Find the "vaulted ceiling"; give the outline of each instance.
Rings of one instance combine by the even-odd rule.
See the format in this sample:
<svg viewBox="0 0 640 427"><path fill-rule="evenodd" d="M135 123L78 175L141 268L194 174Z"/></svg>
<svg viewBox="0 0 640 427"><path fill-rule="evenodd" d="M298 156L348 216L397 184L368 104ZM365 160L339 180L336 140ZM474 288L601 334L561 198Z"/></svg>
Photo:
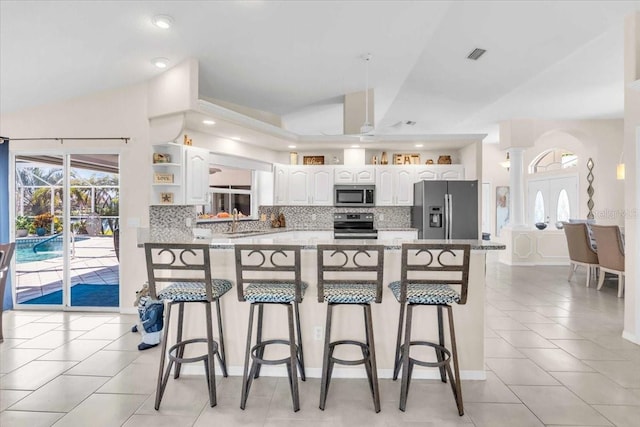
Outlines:
<svg viewBox="0 0 640 427"><path fill-rule="evenodd" d="M172 66L190 57L200 60L200 95L278 114L286 128L300 134L342 133L342 95L365 89L365 67L362 55L370 52L369 84L375 91L375 126L383 131L399 121L416 121L415 125L392 128L393 133L489 133L488 142L497 140L497 122L514 118L557 119L621 118L623 113L623 17L640 9L640 1L558 1L554 2L504 1L344 1L340 2L304 1L102 1L4 1L0 2L0 113L7 113L142 82L162 72L152 65L151 58L166 57ZM173 28L164 31L150 24L156 14L168 14L174 19ZM475 47L488 50L477 62L466 57Z"/></svg>

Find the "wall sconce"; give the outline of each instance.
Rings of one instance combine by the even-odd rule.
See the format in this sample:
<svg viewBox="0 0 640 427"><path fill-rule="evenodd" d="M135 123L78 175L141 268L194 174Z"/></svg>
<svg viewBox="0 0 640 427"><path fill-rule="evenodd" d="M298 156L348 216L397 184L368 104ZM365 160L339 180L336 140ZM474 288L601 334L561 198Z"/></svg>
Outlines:
<svg viewBox="0 0 640 427"><path fill-rule="evenodd" d="M623 162L623 152L620 157L620 161L617 165L616 172L616 176L617 180L624 180L625 178L625 165Z"/></svg>
<svg viewBox="0 0 640 427"><path fill-rule="evenodd" d="M510 166L510 161L509 152L507 152L506 156L506 160L502 162L500 162L500 166L501 166L506 169L509 170Z"/></svg>

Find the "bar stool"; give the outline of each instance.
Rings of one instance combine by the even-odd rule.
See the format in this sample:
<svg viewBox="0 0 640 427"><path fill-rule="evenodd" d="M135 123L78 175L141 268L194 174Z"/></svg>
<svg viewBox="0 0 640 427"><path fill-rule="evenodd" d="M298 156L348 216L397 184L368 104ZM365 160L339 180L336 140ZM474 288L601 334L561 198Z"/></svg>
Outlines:
<svg viewBox="0 0 640 427"><path fill-rule="evenodd" d="M175 362L174 380L179 378L182 364L203 361L208 385L210 407L216 406L215 367L214 355L218 358L223 375L227 377L226 359L224 347L224 338L219 298L231 289L232 283L227 280L211 278L210 247L206 244L182 244L144 243L145 250L150 297L164 302L166 307L166 317L162 342L161 357L156 391L155 408L158 411L172 369ZM205 307L207 338L183 339L184 307L186 303L203 303ZM171 311L174 304L178 304L177 342L170 347L168 353L169 363L165 371L165 362L167 354L168 335L171 317ZM185 347L197 343L207 343L207 353L192 357L184 357ZM214 300L216 304L219 344L213 339L211 304ZM159 283L169 283L165 288L158 289Z"/></svg>
<svg viewBox="0 0 640 427"><path fill-rule="evenodd" d="M399 410L405 411L410 381L414 365L439 368L441 381L446 383L448 376L460 417L464 414L452 308L452 303L465 304L467 297L470 253L470 246L462 244L438 244L406 243L402 246L401 280L393 282L388 286L400 304L400 308L393 379L397 379L400 368L402 367L402 380ZM411 341L413 309L419 306L437 306L439 342ZM429 346L435 350L436 362L421 361L410 356L410 348L414 345ZM445 348L442 309L447 309L451 350ZM451 285L460 286L460 293L453 289ZM401 343L403 330L404 325L404 342ZM451 368L451 359L453 359L453 375Z"/></svg>
<svg viewBox="0 0 640 427"><path fill-rule="evenodd" d="M301 247L296 245L239 244L235 245L237 292L239 301L250 301L250 310L243 376L241 402L240 406L244 411L252 382L259 377L261 365L270 365L285 364L289 379L294 411L300 410L297 376L298 368L302 381L306 379L300 326L299 305L302 301L304 293L308 285L301 280ZM288 318L288 339L276 339L262 340L263 317L265 305L286 306ZM264 359L265 348L270 345L287 345L289 349L289 356L281 359ZM256 342L252 347L253 337L254 310L258 307ZM252 359L250 370L248 362Z"/></svg>
<svg viewBox="0 0 640 427"><path fill-rule="evenodd" d="M371 309L371 302L380 303L382 299L382 287L384 260L384 247L380 245L317 245L318 303L327 302L327 310L320 400L319 407L324 410L334 364L351 365L364 364L376 412L380 412L380 401ZM356 305L364 308L365 342L344 339L331 342L332 311L335 305ZM357 360L344 360L333 356L335 348L340 345L354 345L360 347L364 358Z"/></svg>

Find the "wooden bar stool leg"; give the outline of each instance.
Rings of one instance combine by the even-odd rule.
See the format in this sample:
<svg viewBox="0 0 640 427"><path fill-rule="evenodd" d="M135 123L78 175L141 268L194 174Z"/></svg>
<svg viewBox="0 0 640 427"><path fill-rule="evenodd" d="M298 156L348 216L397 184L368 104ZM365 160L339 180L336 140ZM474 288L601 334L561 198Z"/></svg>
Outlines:
<svg viewBox="0 0 640 427"><path fill-rule="evenodd" d="M325 407L328 389L329 379L330 351L331 326L333 305L329 303L327 306L326 322L325 327L325 334L323 356L323 362L321 382L321 389L319 407L323 411Z"/></svg>
<svg viewBox="0 0 640 427"><path fill-rule="evenodd" d="M164 386L167 382L163 382L164 371L166 358L168 337L169 333L170 320L171 316L171 310L172 304L168 303L166 306L166 311L167 311L164 328L161 350L160 360L157 383L156 392L155 404L154 406L156 410L158 410L161 402L162 396L164 392Z"/></svg>
<svg viewBox="0 0 640 427"><path fill-rule="evenodd" d="M207 360L205 360L205 364L207 379L209 395L210 406L213 407L217 404L215 376L215 358L214 343L212 321L211 304L208 300L205 305L207 328L207 345L208 353Z"/></svg>
<svg viewBox="0 0 640 427"><path fill-rule="evenodd" d="M296 342L296 338L294 324L294 319L293 308L291 304L287 305L289 325L289 337L290 355L291 389L293 401L293 409L295 413L300 409L299 404L299 398L297 378L297 368L298 358Z"/></svg>
<svg viewBox="0 0 640 427"><path fill-rule="evenodd" d="M219 348L216 354L218 358L223 376L224 378L228 377L226 362L226 354L224 340L223 328L222 321L220 303L220 299L215 300L216 305L217 319L218 324L219 342Z"/></svg>
<svg viewBox="0 0 640 427"><path fill-rule="evenodd" d="M306 377L304 365L304 359L302 339L300 325L300 321L299 306L297 302L294 302L295 326L297 334L297 355L298 367L300 370L300 377L302 381L306 381Z"/></svg>
<svg viewBox="0 0 640 427"><path fill-rule="evenodd" d="M365 364L369 366L370 376L370 381L372 385L372 392L374 403L375 413L380 412L380 398L378 381L376 356L375 351L375 346L373 330L371 306L370 304L366 304L364 308L365 312L365 327L367 336L368 360Z"/></svg>
<svg viewBox="0 0 640 427"><path fill-rule="evenodd" d="M454 327L454 323L452 307L448 306L444 306L447 308L447 313L449 322L449 326L451 341L451 350L453 362L454 373L454 377L450 378L451 385L458 409L460 417L464 414L463 401L460 378L456 340Z"/></svg>
<svg viewBox="0 0 640 427"><path fill-rule="evenodd" d="M400 304L400 312L399 316L397 338L396 345L396 349L394 361L394 365L393 380L397 380L401 365L402 354L401 350L402 342L402 335L404 322L405 308L406 304Z"/></svg>
<svg viewBox="0 0 640 427"><path fill-rule="evenodd" d="M253 321L255 304L251 302L250 306L250 310L247 336L245 356L244 366L243 370L242 391L240 408L244 410L245 408L246 402L248 395L248 374L250 354L251 353L252 333Z"/></svg>
<svg viewBox="0 0 640 427"><path fill-rule="evenodd" d="M413 309L413 305L409 303L407 310L404 343L404 348L402 354L402 368L403 372L402 376L401 391L399 409L404 412L406 407L411 369L410 368L410 354L411 332L411 328Z"/></svg>

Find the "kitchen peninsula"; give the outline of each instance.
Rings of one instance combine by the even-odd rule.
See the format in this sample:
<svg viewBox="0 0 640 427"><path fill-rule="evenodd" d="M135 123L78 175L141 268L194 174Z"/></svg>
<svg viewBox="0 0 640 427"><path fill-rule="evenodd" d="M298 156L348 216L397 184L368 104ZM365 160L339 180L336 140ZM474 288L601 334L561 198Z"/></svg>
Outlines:
<svg viewBox="0 0 640 427"><path fill-rule="evenodd" d="M230 235L214 234L210 239L193 239L192 235L179 231L171 232L166 229L151 229L139 234L139 247L145 242L186 243L208 243L212 252L212 271L214 277L224 278L235 282L235 259L233 248L235 244L297 244L302 246L302 279L309 284L304 300L300 307L302 333L307 376L320 378L326 306L317 302L316 275L316 245L321 243L380 244L385 247L384 283L389 283L400 278L400 250L402 242L444 243L448 241L391 239L365 240L339 240L327 239L325 234L313 231L290 231L280 230L275 233L264 232ZM504 249L504 245L480 240L456 240L455 243L471 244L468 300L466 305L454 307L462 379L485 380L484 353L484 325L485 271L486 251ZM373 319L379 376L383 378L391 378L400 305L385 285L382 303L373 306ZM233 290L222 299L222 314L224 322L229 371L231 375L241 375L247 327L249 304L238 301ZM332 339L363 339L360 311L346 309L343 315L337 316L333 328ZM430 325L415 334L417 339L437 340L436 322L430 307L415 311L414 320L423 325ZM265 339L282 335L281 325L285 322L285 310L269 307L270 313L264 325ZM198 310L186 315L186 329L192 337L204 335L203 323ZM364 369L345 367L336 368L334 377L365 377ZM438 370L416 370L413 378L439 378ZM273 367L264 367L264 375L286 376L284 368ZM356 359L362 356L355 349L352 354L346 348L343 357ZM186 367L199 374L199 367Z"/></svg>

